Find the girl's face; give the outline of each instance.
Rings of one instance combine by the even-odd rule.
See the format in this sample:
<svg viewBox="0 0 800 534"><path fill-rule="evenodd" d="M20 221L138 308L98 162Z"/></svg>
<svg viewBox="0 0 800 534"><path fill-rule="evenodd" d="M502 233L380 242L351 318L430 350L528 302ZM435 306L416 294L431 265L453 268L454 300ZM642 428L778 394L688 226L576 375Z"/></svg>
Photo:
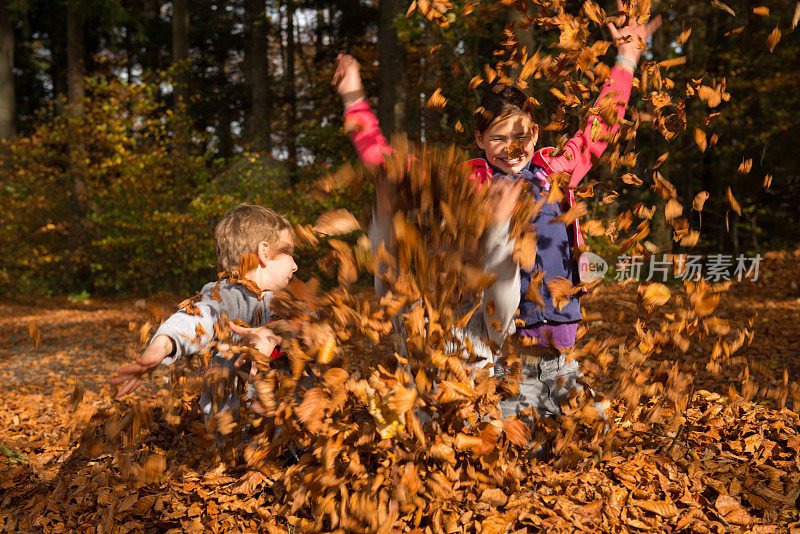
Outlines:
<svg viewBox="0 0 800 534"><path fill-rule="evenodd" d="M475 135L477 145L486 152L487 161L507 174L516 174L527 166L533 157L535 145L538 137L538 126L531 120L530 116L524 113L516 113L508 117L495 121L482 133L476 131Z"/></svg>

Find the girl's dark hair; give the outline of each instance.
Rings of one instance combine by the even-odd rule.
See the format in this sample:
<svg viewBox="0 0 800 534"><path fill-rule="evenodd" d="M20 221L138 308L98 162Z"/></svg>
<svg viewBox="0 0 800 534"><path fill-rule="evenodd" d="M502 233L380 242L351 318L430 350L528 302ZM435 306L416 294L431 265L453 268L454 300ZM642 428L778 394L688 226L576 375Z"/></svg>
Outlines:
<svg viewBox="0 0 800 534"><path fill-rule="evenodd" d="M487 86L481 99L479 108L475 111L476 121L476 131L483 133L487 130L492 123L499 119L518 113L533 115L527 109L528 96L519 89L511 86L494 81Z"/></svg>

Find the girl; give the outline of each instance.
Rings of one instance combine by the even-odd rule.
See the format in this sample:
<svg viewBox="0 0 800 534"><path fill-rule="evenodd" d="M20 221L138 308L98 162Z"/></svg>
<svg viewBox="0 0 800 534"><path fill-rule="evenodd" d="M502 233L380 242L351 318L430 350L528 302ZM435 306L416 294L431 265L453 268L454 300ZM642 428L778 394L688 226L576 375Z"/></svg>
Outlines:
<svg viewBox="0 0 800 534"><path fill-rule="evenodd" d="M581 317L578 295L571 296L563 306L555 306L547 284L558 277L578 282L578 267L571 254L571 247L584 245L577 222L567 226L557 218L575 202L574 189L591 167L592 161L603 153L607 144L600 140L619 127L607 128L599 116L590 116L586 127L567 142L562 153L554 157L551 147L535 150L539 127L525 109L526 95L514 87L494 85L486 90L481 103L484 112L478 114L475 132L476 145L483 151L482 158L470 160L473 178L479 183L499 181L503 178L522 179L530 184L530 192L537 200L548 197L550 185L548 175L565 171L571 176L564 206L556 202L545 202L533 222L539 239L534 270L521 270L518 329L511 339L522 348L525 377L520 382L520 394L500 404L504 416L516 415L527 408L534 408L540 416L562 415L560 406L581 375L576 361L567 361L564 353L574 346L578 323ZM377 120L365 101L358 63L350 56L340 54L333 81L345 107L345 123L361 159L368 165L380 165L389 148L380 131ZM598 99L597 104L613 99L621 119L629 99L633 73L646 42L661 23L660 16L644 24L634 21L618 30L612 23L608 27L617 47L616 63ZM527 299L528 287L536 270L544 273L538 299ZM381 191L377 183L377 213L392 213L389 205L390 193ZM536 349L530 347L530 339L523 343L523 338L533 338ZM618 0L618 9L622 14L625 6Z"/></svg>

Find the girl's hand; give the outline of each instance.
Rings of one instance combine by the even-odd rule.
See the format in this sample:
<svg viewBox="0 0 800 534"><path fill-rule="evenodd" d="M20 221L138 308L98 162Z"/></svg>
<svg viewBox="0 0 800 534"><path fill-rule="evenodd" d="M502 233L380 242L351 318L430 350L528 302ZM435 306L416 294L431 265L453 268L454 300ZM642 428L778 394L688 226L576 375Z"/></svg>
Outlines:
<svg viewBox="0 0 800 534"><path fill-rule="evenodd" d="M646 42L661 25L661 17L660 15L655 18L642 25L635 20L619 29L612 23L608 23L609 30L617 48L618 55L630 61L630 65L627 61L619 63L629 66L631 70L633 70L646 46ZM624 7L621 0L617 0L618 9L623 18L627 19L624 13Z"/></svg>
<svg viewBox="0 0 800 534"><path fill-rule="evenodd" d="M364 98L364 90L360 74L360 66L357 60L348 54L340 53L337 57L337 67L331 82L342 99L344 107L347 108L353 104Z"/></svg>
<svg viewBox="0 0 800 534"><path fill-rule="evenodd" d="M493 183L490 190L487 206L491 213L495 225L501 225L510 219L515 206L524 186L524 180L519 179L513 182L505 179L501 179Z"/></svg>

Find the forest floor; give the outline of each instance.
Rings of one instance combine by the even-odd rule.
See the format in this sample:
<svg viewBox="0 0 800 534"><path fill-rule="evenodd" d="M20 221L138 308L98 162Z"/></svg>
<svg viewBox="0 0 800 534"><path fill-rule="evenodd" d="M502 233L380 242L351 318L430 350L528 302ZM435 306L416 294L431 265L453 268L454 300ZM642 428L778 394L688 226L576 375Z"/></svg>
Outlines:
<svg viewBox="0 0 800 534"><path fill-rule="evenodd" d="M145 301L93 298L77 302L54 298L30 303L0 303L0 531L52 532L275 531L305 530L301 519L274 516L269 508L270 479L242 468L226 468L196 430L203 422L198 416L177 435L158 436L154 429L137 457L156 451L170 467L152 470L145 459L142 476L135 480L124 476L120 455L101 450L78 454L81 429L76 421L81 411L93 413L119 406L107 381L127 359L125 347L137 338L134 326L147 320L146 307L155 305L170 310L182 297L163 296ZM738 387L742 366L731 366L718 376L697 372L694 405L697 411L693 432L687 431L685 449L694 449L695 466L676 458L660 463L650 450L628 451L616 465L578 475L596 479L597 496L577 495L559 473L542 466L550 481L546 500L557 513L534 518L525 513L536 509L532 504L514 507L512 500L494 507L508 520L500 531L585 530L644 531L781 532L798 527L797 497L800 478L800 441L797 415L788 408L778 411L770 401L746 402L728 397L730 386ZM735 283L723 297L717 315L739 325L751 322L755 340L742 352L752 367L774 371L779 382L786 367L790 381L800 377L800 290L797 275L798 254L772 253L762 262L759 281ZM609 283L584 300L589 330L582 342L609 335L632 336L637 304L635 290ZM137 399L155 401L166 393L166 374L160 373L137 392ZM708 411L720 416L715 435L736 444L711 448L709 442ZM650 482L657 467L663 496L644 498L648 486L636 477ZM711 348L701 343L680 356L689 360ZM623 466L642 466L631 478L619 473ZM464 523L456 523L452 532L469 531ZM156 428L168 428L156 417ZM483 532L494 531L484 522Z"/></svg>

